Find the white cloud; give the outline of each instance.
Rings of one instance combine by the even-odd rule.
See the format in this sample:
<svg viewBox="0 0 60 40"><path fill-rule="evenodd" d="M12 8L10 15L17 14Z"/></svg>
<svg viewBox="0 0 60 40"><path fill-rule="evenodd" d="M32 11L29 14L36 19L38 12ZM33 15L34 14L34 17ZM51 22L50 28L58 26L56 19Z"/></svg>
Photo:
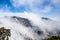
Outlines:
<svg viewBox="0 0 60 40"><path fill-rule="evenodd" d="M51 0L52 2L56 4L59 3L60 3L60 0Z"/></svg>
<svg viewBox="0 0 60 40"><path fill-rule="evenodd" d="M60 0L51 0L51 3L57 7L60 8Z"/></svg>
<svg viewBox="0 0 60 40"><path fill-rule="evenodd" d="M43 9L39 11L43 13L47 13L51 12L53 7L49 6L47 6Z"/></svg>
<svg viewBox="0 0 60 40"><path fill-rule="evenodd" d="M35 12L35 13L48 13L51 12L53 8L52 8L52 6L51 6L52 4L55 5L56 7L60 7L60 0L51 0L51 1L50 0L17 0L17 1L16 0L10 0L11 3L15 8L20 8L21 6L24 6L25 7L25 10L29 10L30 9L32 12ZM3 7L3 9L4 11L11 11L9 10L10 9L10 7L7 7L7 5L5 6L5 8ZM47 1L47 2L49 2L49 3L47 3L47 5L46 6L43 6L44 3ZM41 7L43 7L41 8ZM50 2L49 2L50 1ZM18 10L18 9L17 9Z"/></svg>
<svg viewBox="0 0 60 40"><path fill-rule="evenodd" d="M60 17L55 17L51 18L51 19L55 21L60 22Z"/></svg>
<svg viewBox="0 0 60 40"><path fill-rule="evenodd" d="M51 5L53 4L54 5L58 8L59 7L60 9L60 0L16 0L18 1L14 0L11 0L11 2L15 8L18 8L23 5L26 9L27 11L28 7L32 12L38 13L42 13L40 12L44 13L48 13L52 11L53 9ZM47 1L47 2L51 1L50 2L48 5L44 6L42 6L44 3L45 2ZM41 5L43 8L44 9L39 9L41 8Z"/></svg>
<svg viewBox="0 0 60 40"><path fill-rule="evenodd" d="M41 12L46 13L50 12L52 9L53 8L49 5L44 7L44 8L45 9L40 9L41 5L42 7L44 6L42 6L45 1L46 0L16 0L18 1L14 0L11 0L12 3L15 8L18 8L23 5L26 9L27 11L28 7L32 12L41 13Z"/></svg>
<svg viewBox="0 0 60 40"><path fill-rule="evenodd" d="M37 0L39 1L35 0L16 0L18 1L14 0L11 0L11 1L13 5L13 6L18 7L22 5L29 5L30 7L35 6L39 5L37 4L42 4L43 0Z"/></svg>
<svg viewBox="0 0 60 40"><path fill-rule="evenodd" d="M42 38L42 37L48 36L46 34L48 34L46 31L48 31L48 32L53 32L55 34L54 32L56 32L56 29L58 29L59 30L60 27L59 22L51 19L51 20L43 20L41 18L40 15L37 14L31 13L30 12L24 12L24 13L16 13L16 14L14 14L10 12L1 12L1 15L7 15L8 16L10 15L11 16L11 15L14 16L15 15L15 16L23 17L23 18L26 18L29 19L32 25L37 26L32 28L32 29L31 28L27 28L24 25L22 25L20 23L17 23L14 21L15 22L11 21L10 17L7 18L4 18L4 17L0 17L1 19L0 19L0 22L2 22L3 24L2 26L5 26L6 28L10 28L12 30L11 32L13 33L11 34L11 40L17 39L16 40L19 40L19 39L24 40L24 37L30 37L31 38L39 40L40 39L40 37ZM38 29L42 30L45 33L40 36L33 32L34 30L38 30ZM22 35L19 34L21 33ZM13 25L12 22L13 22ZM52 24L54 24L52 25ZM22 35L24 35L22 36ZM23 36L25 36L23 37ZM34 28L34 29L33 29ZM20 36L19 35L20 35Z"/></svg>

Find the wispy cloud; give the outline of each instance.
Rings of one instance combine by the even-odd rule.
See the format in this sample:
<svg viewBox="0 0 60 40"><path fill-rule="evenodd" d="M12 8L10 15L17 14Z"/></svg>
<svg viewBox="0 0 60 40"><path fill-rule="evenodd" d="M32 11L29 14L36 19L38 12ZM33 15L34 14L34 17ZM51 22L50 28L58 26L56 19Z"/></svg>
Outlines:
<svg viewBox="0 0 60 40"><path fill-rule="evenodd" d="M18 1L14 0L10 0L10 2L6 0L6 4L5 5L4 3L5 7L3 7L3 10L6 11L4 9L8 9L9 11L13 11L16 12L17 10L17 12L21 11L19 12L24 11L22 12L26 11L29 12L42 13L49 13L53 11L54 11L56 10L54 9L59 10L60 8L59 4L60 6L60 1L58 0L37 0L39 1L35 0L16 0ZM1 3L1 5L2 5L2 4Z"/></svg>
<svg viewBox="0 0 60 40"><path fill-rule="evenodd" d="M35 0L16 0L18 1L14 0L11 0L12 5L16 8L20 8L20 6L24 6L26 12L26 10L27 10L37 13L49 13L54 10L55 10L54 7L58 8L59 7L60 9L59 3L60 5L59 0L37 0L39 1Z"/></svg>
<svg viewBox="0 0 60 40"><path fill-rule="evenodd" d="M7 4L3 7L0 9L0 11L7 12L13 12L15 15L15 11L17 13L18 12L22 12L20 11L24 12L28 12L35 13L40 15L41 14L44 16L48 16L53 15L51 16L56 16L56 14L59 15L60 13L59 14L60 10L59 3L60 5L59 0L37 0L39 1L35 0L16 0L18 1L14 0L10 0L10 3L12 4L8 4L7 6ZM47 13L49 15L46 15ZM46 14L44 14L45 12ZM8 2L8 1L7 0L7 2Z"/></svg>
<svg viewBox="0 0 60 40"><path fill-rule="evenodd" d="M55 6L60 7L60 0L53 0L51 1Z"/></svg>

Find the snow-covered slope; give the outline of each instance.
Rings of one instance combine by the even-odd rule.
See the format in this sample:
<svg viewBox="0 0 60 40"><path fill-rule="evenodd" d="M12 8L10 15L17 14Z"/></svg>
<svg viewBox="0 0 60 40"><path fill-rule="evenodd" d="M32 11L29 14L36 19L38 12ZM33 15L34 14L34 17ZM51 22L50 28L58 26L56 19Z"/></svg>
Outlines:
<svg viewBox="0 0 60 40"><path fill-rule="evenodd" d="M11 29L11 37L8 39L13 40L41 40L48 36L49 35L58 35L60 32L60 26L58 22L54 21L51 19L43 17L40 17L40 19L35 19L34 17L35 20L30 19L32 18L28 19L30 18L26 18L15 16L9 16L11 17L5 16L7 17L3 16L5 17L0 17L0 27L4 27L3 26L6 28Z"/></svg>

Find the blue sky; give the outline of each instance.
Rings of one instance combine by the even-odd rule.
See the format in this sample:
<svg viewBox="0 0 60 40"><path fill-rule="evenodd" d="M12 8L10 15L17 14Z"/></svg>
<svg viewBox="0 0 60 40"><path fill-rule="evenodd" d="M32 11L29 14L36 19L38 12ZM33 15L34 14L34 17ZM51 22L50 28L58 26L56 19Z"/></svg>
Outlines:
<svg viewBox="0 0 60 40"><path fill-rule="evenodd" d="M49 17L60 17L60 0L0 0L0 10L4 10L2 11L7 12L9 9L9 11L14 13L23 12L25 11L28 12L36 13L42 16Z"/></svg>

